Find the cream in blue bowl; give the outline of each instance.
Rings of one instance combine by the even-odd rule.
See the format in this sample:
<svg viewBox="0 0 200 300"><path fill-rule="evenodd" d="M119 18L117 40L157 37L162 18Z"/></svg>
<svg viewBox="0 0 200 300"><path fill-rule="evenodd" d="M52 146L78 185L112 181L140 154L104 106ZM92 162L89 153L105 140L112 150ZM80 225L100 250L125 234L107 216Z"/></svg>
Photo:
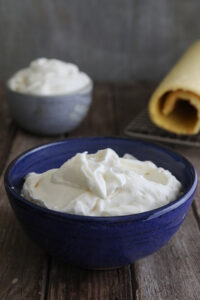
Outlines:
<svg viewBox="0 0 200 300"><path fill-rule="evenodd" d="M73 64L63 62L56 59L51 59L41 58L32 62L29 67L19 71L10 78L7 83L7 101L13 118L19 126L33 133L45 135L52 135L63 134L71 131L77 127L83 120L87 114L92 100L93 84L92 80L86 73L80 72L77 66Z"/></svg>
<svg viewBox="0 0 200 300"><path fill-rule="evenodd" d="M13 209L23 228L30 238L36 242L40 247L50 254L69 264L87 268L110 268L122 266L137 260L153 253L162 247L178 229L185 217L193 199L197 184L197 175L195 170L189 161L175 152L159 146L139 140L132 140L120 138L81 138L77 139L70 139L41 146L28 151L17 158L8 166L5 176L5 185L8 196ZM64 162L72 157L77 153L81 153L85 151L93 153L106 148L112 148L121 158L126 152L141 160L149 160L153 162L158 166L168 169L182 184L182 188L181 195L176 199L170 203L159 208L141 213L121 216L87 216L65 213L51 210L31 202L21 196L21 191L24 181L25 176L31 172L41 173L50 169L60 167Z"/></svg>

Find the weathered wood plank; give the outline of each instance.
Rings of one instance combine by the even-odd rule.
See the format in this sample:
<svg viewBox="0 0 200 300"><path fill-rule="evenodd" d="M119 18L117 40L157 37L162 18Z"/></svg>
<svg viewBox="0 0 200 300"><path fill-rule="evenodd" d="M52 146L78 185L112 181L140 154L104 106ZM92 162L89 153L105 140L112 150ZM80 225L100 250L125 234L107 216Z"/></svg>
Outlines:
<svg viewBox="0 0 200 300"><path fill-rule="evenodd" d="M191 209L189 214L181 228L167 245L155 254L136 263L133 269L133 279L135 276L136 282L135 298L144 300L151 299L161 300L178 299L182 300L191 299L199 299L200 289L200 262L198 258L200 251L200 234L198 226L192 210ZM125 93L118 87L116 88L115 97L116 109L118 116L118 127L121 132L126 124L123 116L127 116L127 123L131 120L137 112L145 106L154 87L155 86L150 84L149 86L135 84L130 87L130 90L126 88ZM189 149L187 150L180 147L176 149L181 152L197 164L198 154L199 150Z"/></svg>
<svg viewBox="0 0 200 300"><path fill-rule="evenodd" d="M3 300L29 300L36 299L40 300L44 299L47 273L47 256L34 244L26 237L19 225L10 207L3 185L3 175L0 182L0 299ZM41 138L37 137L18 131L11 150L9 161L22 152L33 146L49 141L49 139Z"/></svg>
<svg viewBox="0 0 200 300"><path fill-rule="evenodd" d="M144 300L150 299L163 300L175 299L180 300L198 300L200 293L200 263L199 259L200 247L200 232L196 221L191 210L190 210L189 214L180 229L166 246L153 255L142 260L136 263L136 277L138 285L138 294L137 299Z"/></svg>
<svg viewBox="0 0 200 300"><path fill-rule="evenodd" d="M130 267L128 266L118 270L108 271L96 271L76 269L60 263L53 258L49 277L48 300L63 299L67 299L74 300L78 299L83 300L89 299L102 300L129 300L133 299ZM89 115L80 127L68 136L72 136L111 135L116 134L116 121L114 112L112 91L108 85L98 85L95 89L93 103Z"/></svg>
<svg viewBox="0 0 200 300"><path fill-rule="evenodd" d="M15 132L15 125L14 127L9 113L8 108L6 101L6 93L3 84L0 84L0 173L1 173L4 166L11 147L12 142Z"/></svg>
<svg viewBox="0 0 200 300"><path fill-rule="evenodd" d="M146 106L150 96L155 88L156 84L155 82L150 83L146 82L138 82L140 83L129 82L131 83L112 85L114 94L115 111L116 115L116 120L117 133L119 134L123 134L123 131L125 127L129 122L133 120L136 115Z"/></svg>
<svg viewBox="0 0 200 300"><path fill-rule="evenodd" d="M77 300L75 299L86 300L92 299L99 300L117 300L132 300L132 288L130 282L131 275L129 266L127 266L117 270L103 271L98 271L79 269L74 268L57 262L53 260L52 264L53 264L50 275L50 287L48 297L48 299L54 300L57 299L64 299Z"/></svg>
<svg viewBox="0 0 200 300"><path fill-rule="evenodd" d="M167 245L155 254L138 262L131 266L127 266L118 270L101 272L77 269L60 263L56 260L52 259L48 272L46 255L25 236L18 224L12 212L2 186L3 182L1 177L0 187L0 299L19 300L46 299L50 300L61 299L110 299L114 300L145 299L167 300L176 299L199 299L200 287L200 272L199 255L200 251L199 230L197 223L191 210L180 230ZM122 133L124 127L140 110L146 104L155 85L129 84L120 86L98 85L95 90L94 99L89 115L79 128L68 136L74 136L109 135ZM51 140L26 134L20 131L14 140L9 159L11 159L26 149ZM199 171L198 156L198 149L186 148L178 150L192 161ZM195 206L198 218L200 210L197 199ZM49 276L49 283L45 282Z"/></svg>
<svg viewBox="0 0 200 300"><path fill-rule="evenodd" d="M176 147L176 150L179 152L191 161L191 162L194 166L200 178L200 148L184 147ZM200 184L198 184L197 190L195 196L195 200L193 204L195 214L197 218L199 225L200 227ZM199 177L199 181L200 183L200 179Z"/></svg>
<svg viewBox="0 0 200 300"><path fill-rule="evenodd" d="M91 105L90 110L86 118L82 123L76 130L69 134L69 137L86 136L94 136L111 135L116 133L115 123L115 119L113 105L112 88L107 84L96 84L94 90L93 96L93 100Z"/></svg>

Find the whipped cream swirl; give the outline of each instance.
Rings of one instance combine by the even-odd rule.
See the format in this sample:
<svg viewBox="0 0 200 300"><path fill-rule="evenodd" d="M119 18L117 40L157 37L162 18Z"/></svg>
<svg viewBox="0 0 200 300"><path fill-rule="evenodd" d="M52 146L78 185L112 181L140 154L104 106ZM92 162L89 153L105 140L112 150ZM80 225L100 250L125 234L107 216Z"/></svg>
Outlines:
<svg viewBox="0 0 200 300"><path fill-rule="evenodd" d="M14 91L27 94L40 95L58 95L72 93L80 90L86 87L91 84L91 80L87 74L79 71L79 67L71 63L67 63L56 59L38 58L30 63L30 67L20 70L9 79L8 84L9 88Z"/></svg>
<svg viewBox="0 0 200 300"><path fill-rule="evenodd" d="M79 215L96 216L115 216L139 213L157 208L166 204L174 200L179 196L181 189L181 184L168 170L158 167L153 163L149 161L141 161L128 154L121 159L113 149L108 149L100 150L95 154L79 153L64 163L60 168L49 170L41 174L29 173L26 177L21 194L27 199L50 209Z"/></svg>

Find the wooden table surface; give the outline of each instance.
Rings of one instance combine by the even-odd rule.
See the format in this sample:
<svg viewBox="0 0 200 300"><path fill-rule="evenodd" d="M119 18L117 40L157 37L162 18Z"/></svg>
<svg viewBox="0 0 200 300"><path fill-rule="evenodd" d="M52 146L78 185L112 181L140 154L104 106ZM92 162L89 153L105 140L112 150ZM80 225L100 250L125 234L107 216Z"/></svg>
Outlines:
<svg viewBox="0 0 200 300"><path fill-rule="evenodd" d="M39 137L23 132L13 123L9 115L5 101L4 91L1 87L0 92L0 167L1 173L0 206L0 300L62 300L66 299L81 300L129 300L134 299L151 300L183 300L200 299L200 215L199 188L196 195L195 200L184 223L168 244L156 253L135 263L116 270L106 271L94 271L79 269L63 264L48 256L27 238L23 232L10 207L3 185L3 176L5 168L9 161L22 152L31 147L63 137L61 136L55 138ZM74 132L64 137L81 136L95 136L122 135L124 127L146 104L155 86L153 83L129 83L120 85L102 84L95 84L94 100L87 118ZM191 160L199 173L200 169L200 149L188 147L172 147Z"/></svg>

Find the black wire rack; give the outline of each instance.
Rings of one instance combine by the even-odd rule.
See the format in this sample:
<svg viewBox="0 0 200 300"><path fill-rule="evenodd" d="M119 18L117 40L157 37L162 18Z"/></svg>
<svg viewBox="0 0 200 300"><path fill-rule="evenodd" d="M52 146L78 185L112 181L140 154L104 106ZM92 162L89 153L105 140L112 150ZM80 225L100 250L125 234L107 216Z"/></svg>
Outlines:
<svg viewBox="0 0 200 300"><path fill-rule="evenodd" d="M176 144L181 145L200 147L200 134L194 135L177 135L161 129L153 124L150 119L148 113L147 109L143 111L130 123L128 125L123 132L127 135L133 137L143 138L151 140L163 142Z"/></svg>

